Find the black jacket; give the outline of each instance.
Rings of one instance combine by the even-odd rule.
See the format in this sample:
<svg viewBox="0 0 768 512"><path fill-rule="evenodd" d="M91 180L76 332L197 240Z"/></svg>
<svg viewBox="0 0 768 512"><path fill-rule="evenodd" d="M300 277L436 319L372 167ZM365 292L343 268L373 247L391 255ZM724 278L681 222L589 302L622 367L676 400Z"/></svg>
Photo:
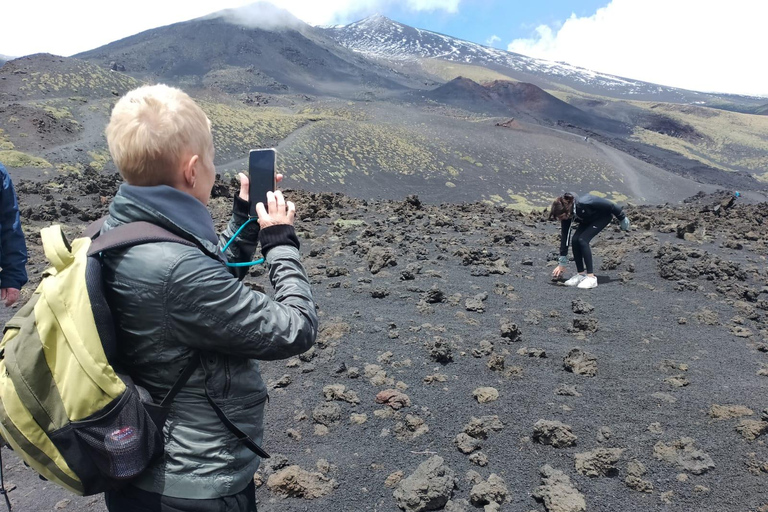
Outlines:
<svg viewBox="0 0 768 512"><path fill-rule="evenodd" d="M104 254L104 282L117 327L119 357L126 371L157 400L161 399L196 352L203 352L208 378L200 366L175 398L165 429L165 455L130 484L147 491L185 499L208 499L237 494L251 482L260 460L224 426L205 397L205 386L225 413L257 443L262 443L264 410L268 391L260 373L259 361L284 359L302 353L313 345L319 324L308 278L300 260L297 240L292 226L273 226L260 231L255 222L248 225L227 249L226 260L233 262L251 261L259 237L267 262L268 278L274 290L274 298L249 288L230 273L224 262L209 256L200 249L170 242L146 244ZM112 203L104 231L127 222L146 221L161 226L215 254L247 219L247 203L235 204L233 215L222 236L218 238L209 212L198 199L170 187L138 187L122 184Z"/></svg>
<svg viewBox="0 0 768 512"><path fill-rule="evenodd" d="M575 199L573 210L571 217L561 221L561 233L560 256L567 256L568 252L569 238L568 234L574 220L581 224L588 224L593 222L600 218L613 215L620 221L626 217L622 207L606 199L592 195L587 194Z"/></svg>

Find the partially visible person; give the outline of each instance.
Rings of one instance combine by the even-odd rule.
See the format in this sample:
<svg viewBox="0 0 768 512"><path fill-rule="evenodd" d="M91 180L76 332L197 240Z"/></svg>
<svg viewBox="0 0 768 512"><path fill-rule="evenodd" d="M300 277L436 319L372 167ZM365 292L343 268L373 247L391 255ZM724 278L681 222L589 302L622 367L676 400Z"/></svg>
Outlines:
<svg viewBox="0 0 768 512"><path fill-rule="evenodd" d="M202 109L183 91L159 84L131 90L115 104L106 133L112 159L126 182L118 189L103 230L138 221L150 222L197 244L197 248L167 241L105 252L103 258L104 289L115 318L119 363L135 383L147 389L157 402L165 395L191 359L202 355L200 364L174 400L164 429L165 455L124 488L104 493L109 512L256 512L254 476L261 459L226 428L207 399L208 394L232 421L258 444L262 443L267 389L260 372L259 360L279 360L306 352L316 340L318 321L309 281L300 259L299 242L294 229L295 206L278 191L268 193L267 204L257 203L258 222L250 222L220 257L227 241L248 221L248 178L241 173L241 190L234 200L232 218L222 234L218 236L207 207L215 178L213 138L209 121ZM250 262L260 241L275 299L241 283L248 268L228 267L226 263Z"/></svg>
<svg viewBox="0 0 768 512"><path fill-rule="evenodd" d="M598 283L593 268L593 259L590 244L591 240L610 223L613 217L618 218L620 227L624 231L628 231L630 227L630 222L622 208L609 200L588 194L577 198L572 193L565 193L554 200L550 211L549 220L559 220L561 224L561 239L558 266L552 271L552 277L557 280L565 273L568 260L568 246L572 245L573 254L577 270L577 273L565 282L565 286L576 286L582 289L589 289L597 287ZM579 226L573 232L572 225L575 220Z"/></svg>
<svg viewBox="0 0 768 512"><path fill-rule="evenodd" d="M6 307L10 307L18 300L21 288L28 282L26 269L27 257L27 249L24 234L21 227L17 198L12 181L5 167L0 163L0 178L2 182L2 189L0 195L0 298Z"/></svg>

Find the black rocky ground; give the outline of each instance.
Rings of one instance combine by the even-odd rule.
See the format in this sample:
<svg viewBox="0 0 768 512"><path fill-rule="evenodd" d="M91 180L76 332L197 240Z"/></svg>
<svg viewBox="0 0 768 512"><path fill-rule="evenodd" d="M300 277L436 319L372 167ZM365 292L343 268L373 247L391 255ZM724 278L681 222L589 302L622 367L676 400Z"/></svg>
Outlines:
<svg viewBox="0 0 768 512"><path fill-rule="evenodd" d="M763 435L768 428L768 322L768 277L766 258L768 204L735 204L727 194L698 196L677 207L627 207L634 228L627 235L610 225L594 242L600 286L590 291L571 289L550 281L560 229L538 212L527 214L482 204L424 205L414 196L398 202L367 202L338 195L288 191L300 210L297 227L322 322L316 347L298 358L261 364L271 389L264 446L272 455L255 475L260 511L464 510L555 511L768 511L768 452ZM31 290L45 267L37 229L52 222L62 222L73 236L89 221L104 214L118 181L97 172L76 179L17 183L30 252ZM39 479L4 448L5 479L16 510L104 511L101 497L77 498ZM219 182L210 210L222 226L233 188ZM246 280L255 287L268 286L263 269L255 269Z"/></svg>

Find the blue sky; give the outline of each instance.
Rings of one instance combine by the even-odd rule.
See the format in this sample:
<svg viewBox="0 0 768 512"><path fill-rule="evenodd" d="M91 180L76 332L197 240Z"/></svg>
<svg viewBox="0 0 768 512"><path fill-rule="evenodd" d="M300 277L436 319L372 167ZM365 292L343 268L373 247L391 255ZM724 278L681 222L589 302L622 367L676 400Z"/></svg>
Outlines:
<svg viewBox="0 0 768 512"><path fill-rule="evenodd" d="M463 0L459 5L458 12L432 11L417 11L402 4L391 5L382 10L381 14L408 25L445 34L481 44L487 44L492 35L501 38L492 45L500 49L507 49L507 45L514 39L531 37L536 27L543 25L558 26L574 13L579 17L589 16L595 13L597 9L608 4L608 0L542 0L538 1L486 0Z"/></svg>

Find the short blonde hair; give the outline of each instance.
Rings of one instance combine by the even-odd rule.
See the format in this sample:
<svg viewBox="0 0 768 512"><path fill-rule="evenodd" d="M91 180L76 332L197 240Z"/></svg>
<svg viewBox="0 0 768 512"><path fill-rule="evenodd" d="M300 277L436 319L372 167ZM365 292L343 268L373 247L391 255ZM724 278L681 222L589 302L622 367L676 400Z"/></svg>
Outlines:
<svg viewBox="0 0 768 512"><path fill-rule="evenodd" d="M113 160L123 178L131 185L148 186L172 183L176 171L186 153L197 154L204 158L208 156L213 157L213 143L210 121L200 107L184 91L161 84L140 87L125 94L116 104L105 132Z"/></svg>

